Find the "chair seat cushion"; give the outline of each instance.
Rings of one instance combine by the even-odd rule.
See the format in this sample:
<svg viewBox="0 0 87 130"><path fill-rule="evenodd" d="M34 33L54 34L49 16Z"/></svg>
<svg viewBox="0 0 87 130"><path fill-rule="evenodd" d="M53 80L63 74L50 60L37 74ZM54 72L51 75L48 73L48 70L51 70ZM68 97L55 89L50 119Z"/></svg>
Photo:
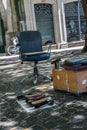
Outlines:
<svg viewBox="0 0 87 130"><path fill-rule="evenodd" d="M21 57L23 61L38 61L45 60L50 58L50 53L41 53L43 54L31 55L22 55Z"/></svg>

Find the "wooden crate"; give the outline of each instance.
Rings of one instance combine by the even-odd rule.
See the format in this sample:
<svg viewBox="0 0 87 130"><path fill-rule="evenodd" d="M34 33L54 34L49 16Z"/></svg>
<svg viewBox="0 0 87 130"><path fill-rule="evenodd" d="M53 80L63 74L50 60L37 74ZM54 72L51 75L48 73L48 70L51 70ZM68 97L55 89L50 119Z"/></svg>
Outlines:
<svg viewBox="0 0 87 130"><path fill-rule="evenodd" d="M76 94L87 92L87 70L78 70L80 71L67 70L68 77L69 91L73 93L78 93Z"/></svg>
<svg viewBox="0 0 87 130"><path fill-rule="evenodd" d="M67 74L65 69L55 69L52 71L53 83L54 89L66 91L68 91L69 87L68 89L67 79L68 81L67 77Z"/></svg>
<svg viewBox="0 0 87 130"><path fill-rule="evenodd" d="M87 92L87 69L81 70L77 70L79 71L75 70L60 69L54 69L52 72L53 79L53 83L54 89L59 90L67 91L75 94L79 94L78 95L82 93Z"/></svg>

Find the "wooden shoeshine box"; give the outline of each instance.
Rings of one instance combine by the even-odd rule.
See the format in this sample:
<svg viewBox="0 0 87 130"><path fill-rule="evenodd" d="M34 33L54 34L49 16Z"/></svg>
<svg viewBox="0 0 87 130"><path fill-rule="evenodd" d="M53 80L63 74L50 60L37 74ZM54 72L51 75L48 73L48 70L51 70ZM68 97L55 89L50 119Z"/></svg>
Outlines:
<svg viewBox="0 0 87 130"><path fill-rule="evenodd" d="M68 83L67 73L65 69L54 69L52 72L53 83L54 89L62 90L67 91L69 90Z"/></svg>
<svg viewBox="0 0 87 130"><path fill-rule="evenodd" d="M83 70L75 71L69 70L67 71L68 77L69 91L75 93L82 93L87 92L87 70Z"/></svg>
<svg viewBox="0 0 87 130"><path fill-rule="evenodd" d="M68 70L63 68L61 69L54 69L52 73L53 79L53 83L54 89L66 91L78 94L81 93L87 92L87 69L81 70Z"/></svg>

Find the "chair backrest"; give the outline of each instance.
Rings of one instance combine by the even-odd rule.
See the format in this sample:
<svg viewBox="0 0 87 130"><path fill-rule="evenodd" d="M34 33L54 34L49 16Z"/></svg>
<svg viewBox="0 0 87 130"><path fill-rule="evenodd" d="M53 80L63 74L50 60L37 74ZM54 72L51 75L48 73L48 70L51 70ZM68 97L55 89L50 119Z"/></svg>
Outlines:
<svg viewBox="0 0 87 130"><path fill-rule="evenodd" d="M22 53L28 53L31 52L29 53L33 52L37 52L42 51L42 40L41 35L39 31L22 31L24 32L20 32L18 36L20 47L21 54Z"/></svg>

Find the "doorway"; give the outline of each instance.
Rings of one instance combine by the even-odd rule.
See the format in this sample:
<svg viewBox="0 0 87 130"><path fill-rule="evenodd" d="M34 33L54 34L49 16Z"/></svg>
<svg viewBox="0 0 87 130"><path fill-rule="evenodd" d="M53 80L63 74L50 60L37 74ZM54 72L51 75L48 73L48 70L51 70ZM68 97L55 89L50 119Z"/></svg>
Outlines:
<svg viewBox="0 0 87 130"><path fill-rule="evenodd" d="M43 45L45 45L43 44L47 41L53 41L51 42L55 43L54 33L54 29L53 16L52 8L52 4L34 4L35 16L36 22L36 26L37 30L41 32Z"/></svg>

